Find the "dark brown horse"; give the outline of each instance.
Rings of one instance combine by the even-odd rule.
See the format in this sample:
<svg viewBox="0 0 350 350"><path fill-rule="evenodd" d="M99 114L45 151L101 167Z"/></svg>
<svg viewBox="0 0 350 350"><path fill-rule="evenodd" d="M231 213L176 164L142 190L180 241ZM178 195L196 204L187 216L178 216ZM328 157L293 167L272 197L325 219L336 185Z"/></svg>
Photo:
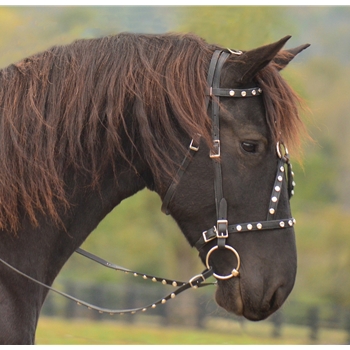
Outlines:
<svg viewBox="0 0 350 350"><path fill-rule="evenodd" d="M280 143L297 146L302 126L297 111L298 97L278 74L306 45L287 51L280 51L289 37L270 45L246 52L238 52L210 45L194 35L145 35L122 34L98 39L76 41L70 45L55 47L0 70L0 258L22 272L50 286L66 261L105 216L124 199L146 187L157 192L165 203L165 209L176 221L191 245L198 247L202 261L213 269L218 279L216 298L219 306L252 320L264 319L280 307L293 288L296 270L296 248L288 195L291 191L284 180L284 163L290 168L288 156L280 151ZM0 344L34 344L35 331L41 308L48 290L18 274L0 263ZM276 180L281 182L273 197ZM186 156L189 143L192 154Z"/></svg>

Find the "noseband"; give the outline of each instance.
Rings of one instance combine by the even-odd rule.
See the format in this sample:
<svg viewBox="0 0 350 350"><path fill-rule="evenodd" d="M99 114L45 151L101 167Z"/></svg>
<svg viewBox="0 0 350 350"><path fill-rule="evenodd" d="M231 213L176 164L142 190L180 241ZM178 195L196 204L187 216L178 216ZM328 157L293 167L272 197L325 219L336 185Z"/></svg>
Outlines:
<svg viewBox="0 0 350 350"><path fill-rule="evenodd" d="M235 255L237 262L237 266L231 270L230 274L222 276L213 272L213 276L218 279L225 280L239 275L240 261L240 257L238 253L234 248L227 244L227 240L230 234L252 231L259 231L292 227L295 223L295 219L291 218L278 220L274 219L277 210L283 182L286 178L288 187L289 199L294 193L294 185L292 167L290 162L287 148L281 143L277 141L276 150L278 158L276 178L273 187L266 220L257 222L243 223L229 225L227 217L227 202L223 195L222 172L220 159L221 155L220 150L220 126L219 122L220 102L220 97L244 98L257 96L263 93L259 87L246 89L230 89L220 88L220 80L222 67L230 54L240 55L243 52L239 51L228 50L230 53L220 50L216 50L213 55L210 63L207 80L209 90L206 100L206 105L212 121L212 140L213 144L209 156L213 159L214 169L214 185L216 212L217 219L216 224L211 228L203 232L202 235L194 245L199 251L211 241L216 240L216 244L208 252L206 256L206 267L210 269L210 258L212 253L216 250L228 250ZM199 137L195 136L192 140L183 161L178 170L175 177L176 181L173 181L169 187L163 199L162 210L164 213L169 214L168 207L175 193L177 185L194 155L199 149ZM210 111L208 108L210 100L211 106Z"/></svg>

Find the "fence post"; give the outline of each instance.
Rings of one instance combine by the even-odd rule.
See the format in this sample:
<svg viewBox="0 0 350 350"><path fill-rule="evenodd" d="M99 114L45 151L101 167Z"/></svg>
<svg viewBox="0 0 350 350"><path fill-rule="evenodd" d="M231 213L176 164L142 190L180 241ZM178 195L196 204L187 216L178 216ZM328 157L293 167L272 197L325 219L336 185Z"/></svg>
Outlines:
<svg viewBox="0 0 350 350"><path fill-rule="evenodd" d="M76 313L77 305L73 302L70 300L66 300L65 306L64 309L64 317L68 319L72 319L72 318L76 317ZM70 281L66 281L65 284L65 288L64 288L66 293L71 295L75 295L75 283Z"/></svg>
<svg viewBox="0 0 350 350"><path fill-rule="evenodd" d="M308 324L310 328L310 332L309 337L311 341L317 341L318 337L319 325L319 308L317 307L310 307L308 313L307 318Z"/></svg>
<svg viewBox="0 0 350 350"><path fill-rule="evenodd" d="M204 329L205 327L206 315L206 311L204 305L205 305L202 300L204 298L198 298L195 305L196 309L196 320L195 324L196 328L200 329Z"/></svg>
<svg viewBox="0 0 350 350"><path fill-rule="evenodd" d="M276 338L280 338L281 336L281 332L284 319L283 320L283 315L282 311L278 311L272 316L271 321L273 325L272 336L272 337Z"/></svg>
<svg viewBox="0 0 350 350"><path fill-rule="evenodd" d="M347 337L346 344L350 345L350 312L349 309L346 313L345 320L345 329L347 333Z"/></svg>
<svg viewBox="0 0 350 350"><path fill-rule="evenodd" d="M104 300L103 296L104 292L103 286L102 286L95 284L89 287L88 293L92 304L98 306L102 306ZM93 320L99 321L103 319L104 315L97 311L93 311L90 316Z"/></svg>
<svg viewBox="0 0 350 350"><path fill-rule="evenodd" d="M56 312L56 309L53 297L54 296L50 293L48 293L48 294L43 305L41 313L46 316L50 317L54 317Z"/></svg>

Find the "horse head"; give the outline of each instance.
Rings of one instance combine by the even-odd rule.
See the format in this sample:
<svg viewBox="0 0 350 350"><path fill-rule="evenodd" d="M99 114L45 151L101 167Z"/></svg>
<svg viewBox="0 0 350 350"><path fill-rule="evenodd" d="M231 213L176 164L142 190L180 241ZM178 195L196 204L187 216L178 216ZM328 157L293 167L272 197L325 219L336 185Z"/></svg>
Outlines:
<svg viewBox="0 0 350 350"><path fill-rule="evenodd" d="M293 288L296 274L297 258L294 229L294 220L291 216L289 199L293 192L293 175L287 149L282 146L284 142L292 141L296 122L298 118L295 103L296 97L280 77L278 71L286 66L293 57L309 45L304 45L289 51L280 51L289 36L275 43L245 52L216 50L211 61L208 76L208 113L211 120L212 140L208 143L197 135L193 138L187 155L170 187L164 186L160 194L163 200L163 210L171 214L191 244L197 248L201 259L208 268L213 268L217 281L216 302L226 310L254 321L266 318L281 306Z"/></svg>

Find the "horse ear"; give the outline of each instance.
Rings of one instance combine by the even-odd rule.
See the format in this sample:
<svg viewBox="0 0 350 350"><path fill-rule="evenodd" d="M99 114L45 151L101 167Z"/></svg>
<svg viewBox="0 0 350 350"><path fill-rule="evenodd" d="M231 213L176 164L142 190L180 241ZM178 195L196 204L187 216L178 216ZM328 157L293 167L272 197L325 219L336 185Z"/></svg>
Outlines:
<svg viewBox="0 0 350 350"><path fill-rule="evenodd" d="M282 52L277 56L273 60L276 65L277 69L280 70L284 69L295 56L310 46L310 44L304 44L292 49L280 51Z"/></svg>
<svg viewBox="0 0 350 350"><path fill-rule="evenodd" d="M242 62L240 73L240 78L237 80L242 83L249 82L255 77L257 73L272 61L284 45L292 36L287 36L272 44L267 45L245 52L237 59Z"/></svg>

